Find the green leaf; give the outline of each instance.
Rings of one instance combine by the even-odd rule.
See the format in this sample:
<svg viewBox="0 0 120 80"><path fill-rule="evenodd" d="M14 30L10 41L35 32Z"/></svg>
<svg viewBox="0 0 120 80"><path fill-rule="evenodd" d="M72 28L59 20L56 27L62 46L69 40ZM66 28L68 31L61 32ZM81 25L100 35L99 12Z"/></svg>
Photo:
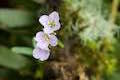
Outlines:
<svg viewBox="0 0 120 80"><path fill-rule="evenodd" d="M37 42L35 40L33 36L32 43L35 48Z"/></svg>
<svg viewBox="0 0 120 80"><path fill-rule="evenodd" d="M29 12L24 10L20 10L6 9L0 9L0 26L2 23L3 28L4 26L7 27L13 28L16 27L20 27L29 25L33 23L33 18L32 13Z"/></svg>
<svg viewBox="0 0 120 80"><path fill-rule="evenodd" d="M58 41L58 45L62 48L64 48L64 44L59 40Z"/></svg>
<svg viewBox="0 0 120 80"><path fill-rule="evenodd" d="M16 53L21 54L32 56L32 53L33 49L28 47L14 47L13 46L12 51Z"/></svg>
<svg viewBox="0 0 120 80"><path fill-rule="evenodd" d="M19 69L23 67L28 63L27 59L23 56L16 54L15 55L12 51L5 47L1 46L0 47L0 65L10 68L17 69Z"/></svg>

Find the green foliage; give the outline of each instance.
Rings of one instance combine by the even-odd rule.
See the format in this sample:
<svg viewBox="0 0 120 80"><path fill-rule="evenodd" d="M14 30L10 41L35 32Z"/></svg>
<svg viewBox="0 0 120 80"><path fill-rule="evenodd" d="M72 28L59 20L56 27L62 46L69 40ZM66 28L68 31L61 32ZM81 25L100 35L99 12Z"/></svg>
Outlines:
<svg viewBox="0 0 120 80"><path fill-rule="evenodd" d="M13 46L12 51L18 54L22 54L32 56L32 53L33 49L28 47L14 47Z"/></svg>
<svg viewBox="0 0 120 80"><path fill-rule="evenodd" d="M61 48L64 48L64 45L59 39L58 44Z"/></svg>
<svg viewBox="0 0 120 80"><path fill-rule="evenodd" d="M9 68L18 69L25 67L25 64L26 66L28 62L27 59L23 56L19 55L12 52L10 52L12 51L7 48L2 46L0 46L0 65L4 66Z"/></svg>
<svg viewBox="0 0 120 80"><path fill-rule="evenodd" d="M11 28L25 26L31 25L33 22L33 17L32 13L29 12L24 10L20 10L6 9L0 9L0 24L3 26Z"/></svg>
<svg viewBox="0 0 120 80"><path fill-rule="evenodd" d="M87 65L90 63L91 63L89 66L90 70L93 66L91 66L95 63L97 64L96 69L96 73L98 70L98 73L100 76L106 74L111 74L115 72L113 71L116 71L117 66L116 66L118 58L113 56L115 56L114 52L115 46L114 44L117 43L118 45L118 42L116 42L116 38L115 36L117 32L118 30L119 32L119 25L117 25L113 22L111 22L111 17L112 15L112 18L116 19L115 16L113 18L113 14L111 15L111 12L114 13L112 9L111 8L116 5L111 5L113 4L112 1L104 0L64 0L64 3L61 8L63 10L61 14L64 18L63 19L64 25L66 25L64 29L64 33L66 33L68 37L68 41L71 37L77 36L77 40L75 37L74 41L77 43L80 43L77 45L81 45L86 48L78 47L77 50L75 48L75 53L79 53L79 55L78 55L81 61L79 62L83 62L86 66ZM70 4L71 6L71 7L69 6ZM72 17L67 17L70 16ZM117 6L116 8L118 8ZM62 15L63 14L65 15ZM65 37L66 39L66 36ZM88 51L90 52L87 52ZM94 57L95 56L97 57Z"/></svg>
<svg viewBox="0 0 120 80"><path fill-rule="evenodd" d="M120 78L120 73L118 72L115 73L111 76L104 77L106 78L103 80L119 80Z"/></svg>

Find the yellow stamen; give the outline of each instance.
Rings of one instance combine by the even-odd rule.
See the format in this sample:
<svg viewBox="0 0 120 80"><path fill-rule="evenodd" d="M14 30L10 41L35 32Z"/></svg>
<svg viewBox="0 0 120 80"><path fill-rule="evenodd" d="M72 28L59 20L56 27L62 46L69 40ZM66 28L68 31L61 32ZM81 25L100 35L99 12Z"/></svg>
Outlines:
<svg viewBox="0 0 120 80"><path fill-rule="evenodd" d="M45 41L49 42L49 40L50 40L48 35L46 34L44 35Z"/></svg>
<svg viewBox="0 0 120 80"><path fill-rule="evenodd" d="M54 21L49 21L48 25L51 27L54 27L56 25Z"/></svg>

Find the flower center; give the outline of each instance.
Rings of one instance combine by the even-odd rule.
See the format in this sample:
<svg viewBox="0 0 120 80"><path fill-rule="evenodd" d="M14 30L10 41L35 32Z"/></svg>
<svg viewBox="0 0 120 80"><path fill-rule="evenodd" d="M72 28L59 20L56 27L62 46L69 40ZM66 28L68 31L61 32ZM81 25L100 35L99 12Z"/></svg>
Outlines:
<svg viewBox="0 0 120 80"><path fill-rule="evenodd" d="M53 27L57 24L53 21L49 21L48 24L50 27Z"/></svg>
<svg viewBox="0 0 120 80"><path fill-rule="evenodd" d="M46 42L47 41L49 44L49 40L50 40L48 35L46 34L44 34L44 38Z"/></svg>

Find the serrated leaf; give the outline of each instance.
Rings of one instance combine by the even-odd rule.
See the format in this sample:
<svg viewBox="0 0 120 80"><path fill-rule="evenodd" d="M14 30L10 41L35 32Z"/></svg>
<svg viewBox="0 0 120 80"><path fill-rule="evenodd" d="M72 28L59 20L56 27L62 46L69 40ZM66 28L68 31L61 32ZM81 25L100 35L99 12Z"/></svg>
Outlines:
<svg viewBox="0 0 120 80"><path fill-rule="evenodd" d="M11 28L18 27L26 26L29 25L33 23L33 18L32 13L29 12L24 10L17 10L13 9L15 10L11 9L0 9L0 25L1 23L3 27L4 26Z"/></svg>
<svg viewBox="0 0 120 80"><path fill-rule="evenodd" d="M10 52L12 51L7 48L2 46L0 46L0 65L3 66L10 68L17 69L19 69L23 67L28 63L27 59L23 56L16 54L15 54L12 52Z"/></svg>

